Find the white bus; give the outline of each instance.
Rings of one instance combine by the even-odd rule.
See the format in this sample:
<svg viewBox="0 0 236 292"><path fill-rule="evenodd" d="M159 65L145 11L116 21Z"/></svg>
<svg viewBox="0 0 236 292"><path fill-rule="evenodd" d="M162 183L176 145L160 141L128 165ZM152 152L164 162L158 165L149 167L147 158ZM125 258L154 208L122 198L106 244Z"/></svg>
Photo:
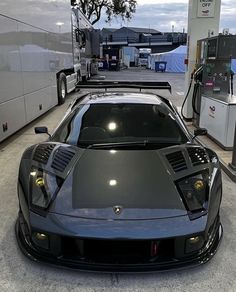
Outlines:
<svg viewBox="0 0 236 292"><path fill-rule="evenodd" d="M79 26L77 8L72 9L70 0L39 0L35 1L29 0L1 0L0 3L0 142L57 104L62 104L65 100L66 94L74 90L77 82L91 73L82 72L81 59L81 53L86 45L85 36L81 31Z"/></svg>

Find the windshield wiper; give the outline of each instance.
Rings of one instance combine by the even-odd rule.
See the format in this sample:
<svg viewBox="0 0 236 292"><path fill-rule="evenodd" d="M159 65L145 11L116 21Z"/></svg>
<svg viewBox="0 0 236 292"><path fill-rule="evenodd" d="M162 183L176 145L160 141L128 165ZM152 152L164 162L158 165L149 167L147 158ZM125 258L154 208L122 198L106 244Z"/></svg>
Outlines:
<svg viewBox="0 0 236 292"><path fill-rule="evenodd" d="M91 149L110 148L114 148L119 147L117 148L123 147L127 147L138 146L145 147L151 145L161 146L166 145L180 145L181 143L177 141L156 141L144 140L142 141L135 141L123 142L105 143L92 144L87 147L87 149Z"/></svg>

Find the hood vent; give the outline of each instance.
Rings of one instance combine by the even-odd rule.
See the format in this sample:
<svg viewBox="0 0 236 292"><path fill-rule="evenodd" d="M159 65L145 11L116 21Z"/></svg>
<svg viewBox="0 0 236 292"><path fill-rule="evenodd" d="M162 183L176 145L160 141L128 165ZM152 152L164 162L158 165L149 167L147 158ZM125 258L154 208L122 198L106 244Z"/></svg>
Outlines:
<svg viewBox="0 0 236 292"><path fill-rule="evenodd" d="M53 160L51 167L56 170L61 172L65 172L64 171L74 156L75 154L74 152L68 149L63 147L59 147L59 148L56 153Z"/></svg>
<svg viewBox="0 0 236 292"><path fill-rule="evenodd" d="M166 157L171 165L175 173L176 172L182 171L187 169L187 165L184 157L182 152L181 151L177 151L179 152L176 152L166 155Z"/></svg>
<svg viewBox="0 0 236 292"><path fill-rule="evenodd" d="M49 158L52 152L56 145L54 144L40 144L36 149L34 153L33 160L37 161L38 162L43 164L47 164Z"/></svg>
<svg viewBox="0 0 236 292"><path fill-rule="evenodd" d="M202 165L203 164L207 164L209 161L208 157L204 149L200 148L199 148L193 147L195 148L188 148L187 150L190 158L193 165L194 166Z"/></svg>

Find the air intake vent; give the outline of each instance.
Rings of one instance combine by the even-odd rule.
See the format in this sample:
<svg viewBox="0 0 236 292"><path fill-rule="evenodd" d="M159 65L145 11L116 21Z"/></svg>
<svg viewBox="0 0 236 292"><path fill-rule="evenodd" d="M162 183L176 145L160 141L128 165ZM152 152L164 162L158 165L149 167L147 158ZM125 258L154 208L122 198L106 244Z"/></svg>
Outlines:
<svg viewBox="0 0 236 292"><path fill-rule="evenodd" d="M196 148L188 148L188 153L190 157L191 161L194 167L195 166L205 164L209 162L208 156L207 155L204 149L194 147Z"/></svg>
<svg viewBox="0 0 236 292"><path fill-rule="evenodd" d="M40 144L36 149L36 151L34 153L33 160L34 160L43 164L47 164L49 158L51 154L51 153L56 145L54 144Z"/></svg>
<svg viewBox="0 0 236 292"><path fill-rule="evenodd" d="M187 167L185 159L182 152L181 151L177 151L179 152L176 152L166 155L166 157L171 165L174 171L174 172L178 172L187 169Z"/></svg>
<svg viewBox="0 0 236 292"><path fill-rule="evenodd" d="M66 148L62 147L60 147L56 153L53 160L51 167L56 170L61 172L65 172L64 171L72 159L75 154L74 152Z"/></svg>

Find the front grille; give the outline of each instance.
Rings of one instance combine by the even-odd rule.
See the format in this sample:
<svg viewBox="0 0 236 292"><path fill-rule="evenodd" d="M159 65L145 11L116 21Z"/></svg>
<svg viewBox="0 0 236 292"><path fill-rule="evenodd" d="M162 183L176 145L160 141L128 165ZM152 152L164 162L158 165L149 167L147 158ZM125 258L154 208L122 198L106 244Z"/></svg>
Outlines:
<svg viewBox="0 0 236 292"><path fill-rule="evenodd" d="M36 149L34 153L33 160L34 160L43 164L47 164L49 158L52 152L56 145L54 144L40 144Z"/></svg>
<svg viewBox="0 0 236 292"><path fill-rule="evenodd" d="M152 240L111 240L75 239L67 237L62 238L62 249L63 257L75 260L82 260L90 262L109 264L113 263L120 264L128 264L149 263L157 261L159 262L164 261L171 261L174 257L174 239L158 241Z"/></svg>
<svg viewBox="0 0 236 292"><path fill-rule="evenodd" d="M205 150L203 148L199 148L196 147L192 148L188 148L187 150L190 158L193 165L194 166L202 165L203 164L207 164L209 161L208 157Z"/></svg>
<svg viewBox="0 0 236 292"><path fill-rule="evenodd" d="M75 154L75 152L66 148L60 146L56 153L53 159L53 161L51 167L56 170L61 172L65 172L64 171L74 156Z"/></svg>
<svg viewBox="0 0 236 292"><path fill-rule="evenodd" d="M180 151L176 151L178 152L171 153L167 155L166 156L167 159L172 167L175 173L176 172L182 171L187 169L187 165L184 157L182 152Z"/></svg>

